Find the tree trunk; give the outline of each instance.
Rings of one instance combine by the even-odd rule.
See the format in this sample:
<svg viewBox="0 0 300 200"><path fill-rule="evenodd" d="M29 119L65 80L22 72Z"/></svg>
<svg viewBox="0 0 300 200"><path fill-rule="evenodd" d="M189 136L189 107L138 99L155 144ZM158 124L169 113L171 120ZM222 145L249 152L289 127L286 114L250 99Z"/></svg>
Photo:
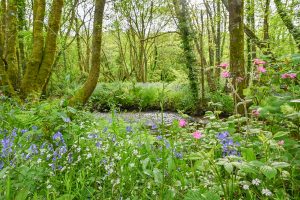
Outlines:
<svg viewBox="0 0 300 200"><path fill-rule="evenodd" d="M296 43L296 45L299 51L300 51L300 28L294 25L291 19L288 15L281 1L282 0L274 0L278 13L280 16L283 22L289 31L290 33L293 37Z"/></svg>
<svg viewBox="0 0 300 200"><path fill-rule="evenodd" d="M8 0L7 15L6 14L7 19L6 44L6 53L5 57L7 64L7 73L11 83L15 90L17 90L19 86L19 72L18 68L17 51L17 23L18 25L17 18L17 0L10 0L9 2Z"/></svg>
<svg viewBox="0 0 300 200"><path fill-rule="evenodd" d="M244 57L244 31L243 14L244 16L243 8L244 4L243 0L229 0L229 21L230 43L230 69L232 77L232 83L236 90L237 90L237 94L234 94L234 100L236 105L240 102L243 97L244 99L243 90L245 87L245 82L246 76L245 78ZM242 105L238 107L237 112L241 114L245 112Z"/></svg>
<svg viewBox="0 0 300 200"><path fill-rule="evenodd" d="M45 0L36 0L34 3L34 11L35 15L34 18L33 41L33 48L31 61L29 63L21 86L21 90L22 98L32 95L35 97L39 97L46 82L51 72L56 52L57 42L57 37L60 26L60 23L63 5L64 0L54 0L52 5L49 18L48 29L44 47L43 25L44 20L46 3Z"/></svg>
<svg viewBox="0 0 300 200"><path fill-rule="evenodd" d="M195 68L196 63L196 59L194 53L193 54L192 42L193 38L188 23L188 18L187 1L185 0L173 0L173 3L175 8L175 12L179 23L179 27L182 43L182 47L184 51L186 66L189 72L188 77L189 77L190 87L193 97L194 102L198 104L199 99L198 88L198 83L197 76Z"/></svg>
<svg viewBox="0 0 300 200"><path fill-rule="evenodd" d="M79 89L76 93L70 100L70 104L73 105L80 104L82 105L86 103L93 92L98 82L98 80L100 72L100 68L101 58L100 60L101 53L102 33L103 13L104 15L105 0L96 0L95 3L94 17L92 47L92 66L88 77L87 80L81 89Z"/></svg>

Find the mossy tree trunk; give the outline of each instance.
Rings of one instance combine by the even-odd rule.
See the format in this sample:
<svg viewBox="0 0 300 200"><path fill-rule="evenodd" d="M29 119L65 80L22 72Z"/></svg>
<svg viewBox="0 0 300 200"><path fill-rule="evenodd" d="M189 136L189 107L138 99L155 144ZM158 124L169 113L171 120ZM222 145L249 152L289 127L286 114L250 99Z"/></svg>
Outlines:
<svg viewBox="0 0 300 200"><path fill-rule="evenodd" d="M26 70L21 86L21 94L23 99L29 96L38 97L40 96L43 88L46 83L47 79L50 74L54 60L56 52L57 42L57 37L60 26L61 15L64 1L62 0L53 0L50 13L48 26L47 31L46 39L44 39L44 33L43 29L44 25L45 11L46 4L45 0L35 0L33 9L34 17L33 40L33 48L31 58L27 66Z"/></svg>
<svg viewBox="0 0 300 200"><path fill-rule="evenodd" d="M86 82L85 83L82 88L80 88L70 100L70 104L73 105L81 104L82 105L86 103L93 92L98 82L98 80L100 72L101 54L102 33L103 13L104 15L105 0L96 0L95 2L94 19L93 29L92 48L92 52L91 69L89 73L89 75Z"/></svg>
<svg viewBox="0 0 300 200"><path fill-rule="evenodd" d="M6 3L8 3L7 8L6 21L7 19L6 38L6 54L4 59L6 60L7 66L7 73L12 85L13 86L15 90L17 90L19 86L19 77L18 73L19 73L18 69L17 50L17 33L18 35L17 28L18 23L17 20L17 0L10 0Z"/></svg>
<svg viewBox="0 0 300 200"><path fill-rule="evenodd" d="M196 59L193 50L193 43L192 45L193 38L193 34L190 29L188 22L188 16L187 1L185 0L173 0L173 2L175 9L176 16L178 20L179 29L182 42L182 49L184 50L185 62L186 66L188 70L188 75L190 84L190 88L194 99L193 99L196 104L198 104L199 100L198 78L197 75L195 67L196 65Z"/></svg>
<svg viewBox="0 0 300 200"><path fill-rule="evenodd" d="M239 98L244 98L243 90L246 86L245 68L244 63L245 62L244 55L244 27L243 18L244 14L243 7L244 9L244 4L243 0L229 0L229 21L230 43L230 69L232 76L232 81L233 85L237 91L237 94L234 94L234 100L236 105L242 100ZM237 113L244 114L244 110L242 105L238 107Z"/></svg>
<svg viewBox="0 0 300 200"><path fill-rule="evenodd" d="M283 22L289 31L290 33L293 37L296 43L298 49L300 52L300 28L293 24L291 17L287 14L287 12L284 7L284 6L281 1L282 0L274 0L274 1L276 5L277 11L281 18Z"/></svg>

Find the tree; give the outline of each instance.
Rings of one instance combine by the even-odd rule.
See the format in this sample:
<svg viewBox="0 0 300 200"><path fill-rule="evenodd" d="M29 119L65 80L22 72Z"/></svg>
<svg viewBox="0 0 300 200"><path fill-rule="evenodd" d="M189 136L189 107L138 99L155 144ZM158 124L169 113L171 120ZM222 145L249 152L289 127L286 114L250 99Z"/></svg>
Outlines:
<svg viewBox="0 0 300 200"><path fill-rule="evenodd" d="M293 37L295 41L299 51L300 51L300 28L293 24L291 17L289 16L288 15L281 1L282 0L274 0L278 13L280 16L283 22L289 31L290 33Z"/></svg>
<svg viewBox="0 0 300 200"><path fill-rule="evenodd" d="M190 28L188 20L189 19L188 15L187 2L186 0L173 0L174 7L175 9L175 13L178 20L178 24L180 32L180 34L182 42L182 47L184 51L185 61L186 66L189 72L188 73L190 85L190 88L195 102L198 103L199 97L198 90L198 81L196 72L195 67L196 63L196 59L193 51L193 47L192 43L193 39L193 35Z"/></svg>
<svg viewBox="0 0 300 200"><path fill-rule="evenodd" d="M234 100L236 105L241 101L244 96L243 94L243 90L246 86L246 82L244 62L245 62L244 55L244 25L243 21L244 13L243 8L244 10L244 4L243 0L229 0L229 21L230 43L230 70L232 77L232 83L237 91L234 95ZM238 106L238 113L244 114L243 106Z"/></svg>
<svg viewBox="0 0 300 200"><path fill-rule="evenodd" d="M91 69L88 77L82 88L80 88L70 100L70 104L72 105L81 104L81 105L85 104L93 92L98 82L98 80L100 73L101 52L102 34L103 16L104 14L105 0L96 0L95 2L94 17L93 28L92 49L92 54Z"/></svg>

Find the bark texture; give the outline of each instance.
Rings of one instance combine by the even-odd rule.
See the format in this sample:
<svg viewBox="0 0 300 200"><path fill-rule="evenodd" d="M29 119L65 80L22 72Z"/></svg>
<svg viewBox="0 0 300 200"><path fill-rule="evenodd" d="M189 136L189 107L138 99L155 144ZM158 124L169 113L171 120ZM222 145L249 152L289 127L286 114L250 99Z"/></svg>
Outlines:
<svg viewBox="0 0 300 200"><path fill-rule="evenodd" d="M76 93L70 100L70 104L73 105L80 104L82 105L86 103L93 92L98 82L98 80L100 72L101 54L102 32L103 15L104 15L105 0L96 0L95 4L94 17L93 31L92 46L92 54L91 69L88 76L87 80L83 86L83 87L79 89Z"/></svg>
<svg viewBox="0 0 300 200"><path fill-rule="evenodd" d="M233 81L233 85L237 91L237 94L234 94L235 105L237 104L242 100L239 98L244 98L243 91L245 87L245 81L246 79L245 74L245 70L244 61L245 63L244 54L244 27L243 18L244 10L243 12L244 4L243 0L229 0L229 21L230 43L230 68L231 74ZM244 114L243 106L242 105L238 107L238 113Z"/></svg>

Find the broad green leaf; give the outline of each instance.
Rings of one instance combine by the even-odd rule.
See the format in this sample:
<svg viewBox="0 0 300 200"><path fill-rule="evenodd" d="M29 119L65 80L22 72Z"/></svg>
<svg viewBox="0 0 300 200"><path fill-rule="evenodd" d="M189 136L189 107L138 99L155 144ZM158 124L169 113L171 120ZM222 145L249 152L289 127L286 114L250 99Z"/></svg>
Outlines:
<svg viewBox="0 0 300 200"><path fill-rule="evenodd" d="M225 163L224 166L225 170L230 174L233 172L233 165L230 163Z"/></svg>
<svg viewBox="0 0 300 200"><path fill-rule="evenodd" d="M160 169L154 168L153 173L155 182L158 183L162 183L163 177L162 173L158 170Z"/></svg>
<svg viewBox="0 0 300 200"><path fill-rule="evenodd" d="M277 170L275 168L268 166L264 166L260 167L261 172L269 179L271 179L275 177L277 173Z"/></svg>
<svg viewBox="0 0 300 200"><path fill-rule="evenodd" d="M242 154L246 161L251 161L256 160L256 156L253 149L251 148L247 148L242 150Z"/></svg>
<svg viewBox="0 0 300 200"><path fill-rule="evenodd" d="M275 138L279 138L284 136L288 134L288 132L287 132L279 131L281 132L277 132L273 137L275 140Z"/></svg>
<svg viewBox="0 0 300 200"><path fill-rule="evenodd" d="M280 168L285 168L290 166L290 164L285 162L274 162L270 165L273 165L271 166L277 169Z"/></svg>

